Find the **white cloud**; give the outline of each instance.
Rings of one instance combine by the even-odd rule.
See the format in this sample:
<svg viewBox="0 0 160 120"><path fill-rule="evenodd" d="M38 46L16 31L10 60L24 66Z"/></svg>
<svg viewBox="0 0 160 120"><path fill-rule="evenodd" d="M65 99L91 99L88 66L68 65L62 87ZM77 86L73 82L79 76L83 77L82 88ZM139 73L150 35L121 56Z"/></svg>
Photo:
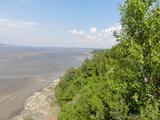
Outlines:
<svg viewBox="0 0 160 120"><path fill-rule="evenodd" d="M75 35L73 36L72 36L75 41L79 42L79 44L85 44L90 45L96 47L101 47L108 48L114 45L115 43L116 45L116 41L114 37L113 36L113 32L116 31L120 31L121 27L121 25L119 24L117 24L109 28L107 28L97 31L97 28L95 27L89 28L91 29L87 32L88 31L84 32L84 30L82 35L80 32L81 31L73 30L69 32L71 35Z"/></svg>
<svg viewBox="0 0 160 120"><path fill-rule="evenodd" d="M1 18L0 19L0 28L1 30L8 29L18 29L16 30L20 29L21 30L32 29L39 25L37 22L33 22L21 21L11 19Z"/></svg>
<svg viewBox="0 0 160 120"><path fill-rule="evenodd" d="M91 27L88 31L80 30L75 30L77 29L70 30L66 33L67 29L62 26L55 26L29 21L19 20L4 18L0 18L0 43L5 43L22 45L41 46L56 46L85 47L87 47L108 48L117 43L113 36L113 31L115 30L119 31L121 27L119 26L121 25L117 24L109 28L105 28L97 31L97 28L93 27L92 28L92 33L91 31Z"/></svg>
<svg viewBox="0 0 160 120"><path fill-rule="evenodd" d="M92 33L96 33L97 32L97 28L93 27L91 28L90 29L91 34Z"/></svg>
<svg viewBox="0 0 160 120"><path fill-rule="evenodd" d="M37 34L39 32L40 32L41 25L40 24L36 22L32 22L28 21L18 20L6 18L0 18L0 43L18 44L23 44L23 45L27 43L31 43L33 40L33 42L37 40L39 36L42 36Z"/></svg>
<svg viewBox="0 0 160 120"><path fill-rule="evenodd" d="M121 29L121 25L119 24L117 24L109 28L102 30L101 32L105 34L106 33L114 32L115 31L119 31Z"/></svg>
<svg viewBox="0 0 160 120"><path fill-rule="evenodd" d="M76 35L83 35L84 33L84 31L71 30L67 31L71 34Z"/></svg>
<svg viewBox="0 0 160 120"><path fill-rule="evenodd" d="M72 41L67 41L67 37L65 28L61 28L61 26L50 25L43 23L39 23L30 21L22 20L17 20L13 19L3 18L0 17L0 43L11 44L17 45L34 46L61 46L72 45Z"/></svg>

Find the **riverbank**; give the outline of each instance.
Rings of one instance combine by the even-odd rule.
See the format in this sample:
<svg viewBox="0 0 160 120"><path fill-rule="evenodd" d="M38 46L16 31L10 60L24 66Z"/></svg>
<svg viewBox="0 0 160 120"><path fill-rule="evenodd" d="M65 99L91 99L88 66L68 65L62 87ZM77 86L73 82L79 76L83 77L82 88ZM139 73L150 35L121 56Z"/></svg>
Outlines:
<svg viewBox="0 0 160 120"><path fill-rule="evenodd" d="M11 119L12 120L24 120L26 118L32 118L34 120L56 120L57 113L58 113L60 108L59 107L59 106L56 101L55 94L54 90L56 86L59 82L59 79L54 80L49 86L48 86L40 91L36 92L31 96L27 98L24 104L24 110L18 115Z"/></svg>

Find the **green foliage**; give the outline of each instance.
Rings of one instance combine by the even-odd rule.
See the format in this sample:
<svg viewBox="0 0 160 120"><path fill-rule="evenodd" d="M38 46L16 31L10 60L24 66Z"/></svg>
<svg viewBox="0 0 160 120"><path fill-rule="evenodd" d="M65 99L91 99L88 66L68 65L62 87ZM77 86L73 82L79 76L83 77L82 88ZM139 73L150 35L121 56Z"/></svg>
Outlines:
<svg viewBox="0 0 160 120"><path fill-rule="evenodd" d="M23 119L25 120L35 120L30 116L28 116Z"/></svg>
<svg viewBox="0 0 160 120"><path fill-rule="evenodd" d="M126 0L123 6L120 7L121 13L121 18L122 30L118 33L114 33L119 43L115 46L108 50L98 50L96 53L94 50L94 55L92 59L86 59L80 68L73 68L67 71L65 75L61 78L61 82L56 89L56 96L58 100L61 105L61 111L58 116L58 120L159 120L160 116L160 72L160 6L157 0Z"/></svg>

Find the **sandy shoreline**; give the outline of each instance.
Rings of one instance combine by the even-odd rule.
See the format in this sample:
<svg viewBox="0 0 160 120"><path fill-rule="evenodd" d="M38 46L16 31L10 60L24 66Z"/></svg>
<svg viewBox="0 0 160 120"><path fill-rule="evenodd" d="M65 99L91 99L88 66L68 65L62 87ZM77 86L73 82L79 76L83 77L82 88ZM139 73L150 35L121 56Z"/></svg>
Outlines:
<svg viewBox="0 0 160 120"><path fill-rule="evenodd" d="M24 109L19 113L15 113L15 116L9 120L24 120L24 118L29 117L33 118L35 120L49 120L51 118L54 120L56 120L56 114L58 113L59 109L58 103L57 105L56 102L55 94L54 90L55 88L59 82L59 79L54 79L53 82L46 87L33 93L31 96L26 99L24 105ZM54 116L54 119L53 118Z"/></svg>

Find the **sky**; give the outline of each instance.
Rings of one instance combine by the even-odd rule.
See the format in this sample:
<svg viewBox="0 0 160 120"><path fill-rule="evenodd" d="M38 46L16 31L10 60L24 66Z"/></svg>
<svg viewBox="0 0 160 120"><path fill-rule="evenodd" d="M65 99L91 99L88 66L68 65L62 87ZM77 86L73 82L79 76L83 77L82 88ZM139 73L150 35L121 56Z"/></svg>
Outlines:
<svg viewBox="0 0 160 120"><path fill-rule="evenodd" d="M0 0L0 44L8 44L28 46L49 47L67 47L102 48L108 48L117 43L113 36L113 31L122 29L119 23L120 19L119 5L124 1L122 0Z"/></svg>

